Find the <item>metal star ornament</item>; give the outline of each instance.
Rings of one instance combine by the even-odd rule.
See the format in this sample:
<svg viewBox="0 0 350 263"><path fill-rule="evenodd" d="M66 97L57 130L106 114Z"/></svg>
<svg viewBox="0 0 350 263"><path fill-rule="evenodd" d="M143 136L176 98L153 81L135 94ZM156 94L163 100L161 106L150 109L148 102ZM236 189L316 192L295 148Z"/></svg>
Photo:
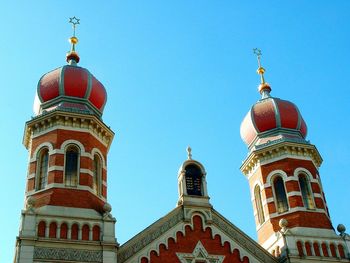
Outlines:
<svg viewBox="0 0 350 263"><path fill-rule="evenodd" d="M259 57L262 55L261 50L257 48L254 48L253 50L254 54L258 56Z"/></svg>
<svg viewBox="0 0 350 263"><path fill-rule="evenodd" d="M80 24L80 19L79 19L74 16L75 17L69 18L69 23L73 24L73 28L74 27L79 24Z"/></svg>
<svg viewBox="0 0 350 263"><path fill-rule="evenodd" d="M73 26L73 35L75 38L75 33L76 25L80 24L80 19L79 19L74 16L75 17L69 18L69 24L70 22Z"/></svg>

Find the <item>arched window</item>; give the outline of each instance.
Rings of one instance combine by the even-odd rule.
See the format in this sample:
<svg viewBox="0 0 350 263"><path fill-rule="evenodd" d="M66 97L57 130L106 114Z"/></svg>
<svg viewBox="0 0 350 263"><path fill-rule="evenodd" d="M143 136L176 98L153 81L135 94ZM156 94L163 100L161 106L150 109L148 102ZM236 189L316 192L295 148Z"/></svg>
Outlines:
<svg viewBox="0 0 350 263"><path fill-rule="evenodd" d="M67 148L65 156L65 182L66 186L77 186L78 176L79 154L79 152L78 147L72 145Z"/></svg>
<svg viewBox="0 0 350 263"><path fill-rule="evenodd" d="M44 189L47 183L48 173L48 167L49 161L48 163L49 157L49 153L47 148L43 148L45 149L41 150L39 156L37 164L38 169L37 176L38 181L37 184L37 190L39 190Z"/></svg>
<svg viewBox="0 0 350 263"><path fill-rule="evenodd" d="M276 198L275 202L278 213L281 213L286 211L289 209L288 202L284 185L283 179L279 176L278 176L274 178L273 182L275 197Z"/></svg>
<svg viewBox="0 0 350 263"><path fill-rule="evenodd" d="M77 240L78 238L79 228L78 224L73 224L71 228L71 239L73 240Z"/></svg>
<svg viewBox="0 0 350 263"><path fill-rule="evenodd" d="M261 224L265 222L264 212L263 209L261 195L260 189L259 185L256 185L254 189L254 193L256 209L258 217L259 224Z"/></svg>
<svg viewBox="0 0 350 263"><path fill-rule="evenodd" d="M195 165L191 164L190 164L186 166L185 171L186 184L187 194L190 195L201 196L203 195L202 190L202 173L199 167Z"/></svg>
<svg viewBox="0 0 350 263"><path fill-rule="evenodd" d="M82 240L89 240L90 227L86 224L84 226L83 224L82 231Z"/></svg>
<svg viewBox="0 0 350 263"><path fill-rule="evenodd" d="M46 225L45 221L40 221L38 225L37 233L38 237L45 237L46 235Z"/></svg>
<svg viewBox="0 0 350 263"><path fill-rule="evenodd" d="M93 188L96 194L99 195L101 194L101 179L102 173L101 158L96 154L94 155L93 166Z"/></svg>
<svg viewBox="0 0 350 263"><path fill-rule="evenodd" d="M93 240L96 241L100 240L100 227L96 225L93 227Z"/></svg>
<svg viewBox="0 0 350 263"><path fill-rule="evenodd" d="M68 235L68 227L66 223L62 223L60 227L60 238L63 239L67 239Z"/></svg>
<svg viewBox="0 0 350 263"><path fill-rule="evenodd" d="M313 199L313 196L310 187L309 181L306 175L304 174L300 174L299 177L299 183L303 201L304 205L307 209L314 209L315 207Z"/></svg>
<svg viewBox="0 0 350 263"><path fill-rule="evenodd" d="M49 237L52 238L56 238L57 230L57 226L56 222L52 222L51 224L50 222L49 229Z"/></svg>

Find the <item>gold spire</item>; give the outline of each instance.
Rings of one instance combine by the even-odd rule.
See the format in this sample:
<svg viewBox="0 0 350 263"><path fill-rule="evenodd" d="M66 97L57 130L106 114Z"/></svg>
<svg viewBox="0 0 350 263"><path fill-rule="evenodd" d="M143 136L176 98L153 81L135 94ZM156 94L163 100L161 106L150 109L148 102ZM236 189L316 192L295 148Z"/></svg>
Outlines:
<svg viewBox="0 0 350 263"><path fill-rule="evenodd" d="M76 27L79 23L80 25L80 19L79 19L74 16L75 17L69 18L69 23L71 23L73 28L73 36L69 38L69 42L72 44L70 52L67 53L67 62L74 65L79 62L80 59L77 52L75 50L75 46L78 42L78 39L75 34L76 34Z"/></svg>
<svg viewBox="0 0 350 263"><path fill-rule="evenodd" d="M261 56L262 54L260 49L256 48L254 48L253 51L256 56L257 56L258 66L257 72L260 76L260 84L258 88L259 92L263 95L263 99L265 96L269 96L269 92L271 91L271 88L268 83L265 82L264 76L265 70L261 65Z"/></svg>

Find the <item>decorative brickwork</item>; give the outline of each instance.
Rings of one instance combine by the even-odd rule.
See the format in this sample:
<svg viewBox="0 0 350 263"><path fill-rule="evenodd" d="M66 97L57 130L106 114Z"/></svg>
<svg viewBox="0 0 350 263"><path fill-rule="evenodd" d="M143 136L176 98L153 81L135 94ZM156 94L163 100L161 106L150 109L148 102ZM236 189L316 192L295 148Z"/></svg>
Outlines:
<svg viewBox="0 0 350 263"><path fill-rule="evenodd" d="M210 228L203 230L202 219L198 216L194 216L193 221L194 229L192 229L188 226L185 230L185 234L178 232L176 239L176 241L173 239L169 239L167 249L165 246L161 246L159 250L159 254L155 253L151 253L149 261L151 263L171 263L178 262L178 255L182 253L192 254L196 247L199 240L209 255L216 255L224 258L223 263L249 262L249 259L245 256L242 260L238 249L234 249L232 253L230 246L228 242L225 242L223 246L220 238L217 234L213 239ZM219 261L209 261L212 262L221 262Z"/></svg>

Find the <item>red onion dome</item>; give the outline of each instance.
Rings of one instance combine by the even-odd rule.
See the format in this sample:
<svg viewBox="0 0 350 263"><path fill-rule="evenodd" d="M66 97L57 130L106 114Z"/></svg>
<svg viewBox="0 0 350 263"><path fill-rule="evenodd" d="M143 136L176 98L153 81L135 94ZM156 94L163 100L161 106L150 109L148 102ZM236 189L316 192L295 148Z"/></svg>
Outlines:
<svg viewBox="0 0 350 263"><path fill-rule="evenodd" d="M291 102L277 98L271 97L269 96L268 91L267 96L263 96L263 98L254 104L243 120L240 129L241 136L245 143L249 146L254 142L257 144L261 144L266 143L283 138L294 139L305 139L307 132L307 127L296 105ZM257 137L259 141L256 140Z"/></svg>
<svg viewBox="0 0 350 263"><path fill-rule="evenodd" d="M44 74L39 81L37 88L37 105L35 110L37 114L55 109L69 110L73 111L94 113L101 117L107 98L107 94L105 88L87 69L74 65L66 65Z"/></svg>

